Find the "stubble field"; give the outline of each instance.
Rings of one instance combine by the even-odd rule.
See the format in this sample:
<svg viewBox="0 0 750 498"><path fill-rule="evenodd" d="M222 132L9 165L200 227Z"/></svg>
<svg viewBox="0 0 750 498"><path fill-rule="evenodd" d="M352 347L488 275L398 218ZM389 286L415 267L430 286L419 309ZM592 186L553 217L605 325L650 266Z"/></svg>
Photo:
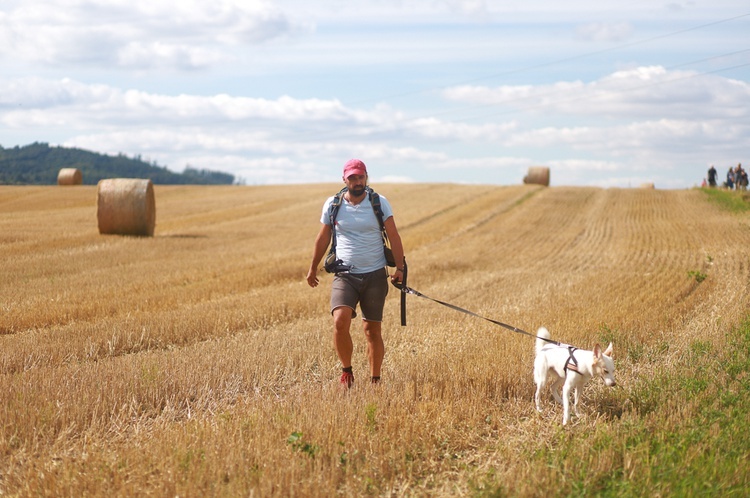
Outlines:
<svg viewBox="0 0 750 498"><path fill-rule="evenodd" d="M586 348L613 341L619 387L607 388L597 379L588 384L582 400L584 416L561 428L562 409L549 399L541 415L532 406L534 340L424 299L408 296L408 327L399 326L399 292L391 287L384 322L386 354L381 385L366 383L367 363L360 323L353 325L355 388L343 393L337 383L341 370L333 350L328 303L331 277L321 272L322 286L311 290L304 281L323 202L339 185L259 187L156 186L156 233L150 238L99 235L96 220L96 187L0 187L0 496L624 496L745 495L749 492L750 332L750 213L724 209L699 189L677 191L524 186L434 185L373 185L393 206L407 255L410 286L427 295L531 332L544 325L556 339Z"/></svg>

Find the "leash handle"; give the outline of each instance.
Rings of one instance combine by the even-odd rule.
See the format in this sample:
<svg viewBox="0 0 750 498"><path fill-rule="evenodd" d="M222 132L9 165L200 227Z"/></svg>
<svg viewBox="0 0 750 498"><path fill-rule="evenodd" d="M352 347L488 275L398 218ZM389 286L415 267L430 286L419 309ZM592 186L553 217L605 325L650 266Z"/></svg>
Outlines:
<svg viewBox="0 0 750 498"><path fill-rule="evenodd" d="M399 282L393 280L391 281L392 285L401 291L400 304L401 326L406 326L406 293L416 293L407 286L407 281L408 267L404 256L403 263L402 280Z"/></svg>
<svg viewBox="0 0 750 498"><path fill-rule="evenodd" d="M403 276L401 285L402 289L400 299L401 326L406 326L406 293L402 290L407 288L408 265L407 265L405 257L403 259L403 269L402 276Z"/></svg>

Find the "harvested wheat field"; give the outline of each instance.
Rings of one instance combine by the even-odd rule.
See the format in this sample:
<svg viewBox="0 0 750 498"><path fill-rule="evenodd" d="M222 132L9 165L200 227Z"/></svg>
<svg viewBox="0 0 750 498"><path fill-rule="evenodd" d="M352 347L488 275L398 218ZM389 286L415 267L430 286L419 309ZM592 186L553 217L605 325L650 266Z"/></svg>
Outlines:
<svg viewBox="0 0 750 498"><path fill-rule="evenodd" d="M304 280L323 202L339 185L232 187L155 186L156 224L153 238L98 234L95 187L0 187L0 396L0 496L743 496L750 492L750 418L750 213L715 202L734 194L697 190L610 189L536 186L373 185L392 202L409 262L409 285L424 294L533 333L545 325L554 338L586 349L613 341L618 387L607 389L599 378L588 383L582 397L582 416L562 427L562 408L548 396L543 414L533 408L534 339L416 296L408 296L408 326L399 326L399 290L390 288L383 331L387 350L381 385L366 383L367 361L359 323L354 330L356 383L350 392L340 390L328 306L331 277L322 272L320 288L310 289Z"/></svg>

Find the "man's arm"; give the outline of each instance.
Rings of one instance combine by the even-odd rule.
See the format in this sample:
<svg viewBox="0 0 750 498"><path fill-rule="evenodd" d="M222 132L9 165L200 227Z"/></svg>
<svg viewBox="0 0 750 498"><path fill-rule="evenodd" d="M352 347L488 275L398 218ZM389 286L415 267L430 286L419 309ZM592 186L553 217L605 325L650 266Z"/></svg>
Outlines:
<svg viewBox="0 0 750 498"><path fill-rule="evenodd" d="M312 260L306 277L309 285L314 288L320 283L317 277L317 269L327 250L331 239L332 227L326 224L321 224L321 228L315 240Z"/></svg>
<svg viewBox="0 0 750 498"><path fill-rule="evenodd" d="M403 270L404 266L404 251L401 239L393 216L392 216L384 221L384 226L395 260L397 269Z"/></svg>

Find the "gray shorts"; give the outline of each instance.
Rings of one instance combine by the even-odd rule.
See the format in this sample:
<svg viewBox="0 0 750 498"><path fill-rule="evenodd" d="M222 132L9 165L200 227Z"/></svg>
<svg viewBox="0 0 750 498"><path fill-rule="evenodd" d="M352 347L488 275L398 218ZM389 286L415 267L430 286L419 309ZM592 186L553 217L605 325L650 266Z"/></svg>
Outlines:
<svg viewBox="0 0 750 498"><path fill-rule="evenodd" d="M356 317L356 307L359 302L364 320L382 322L384 305L388 291L387 270L383 268L370 273L360 274L339 273L334 276L331 295L331 314L337 307L346 306L353 310L352 317Z"/></svg>

